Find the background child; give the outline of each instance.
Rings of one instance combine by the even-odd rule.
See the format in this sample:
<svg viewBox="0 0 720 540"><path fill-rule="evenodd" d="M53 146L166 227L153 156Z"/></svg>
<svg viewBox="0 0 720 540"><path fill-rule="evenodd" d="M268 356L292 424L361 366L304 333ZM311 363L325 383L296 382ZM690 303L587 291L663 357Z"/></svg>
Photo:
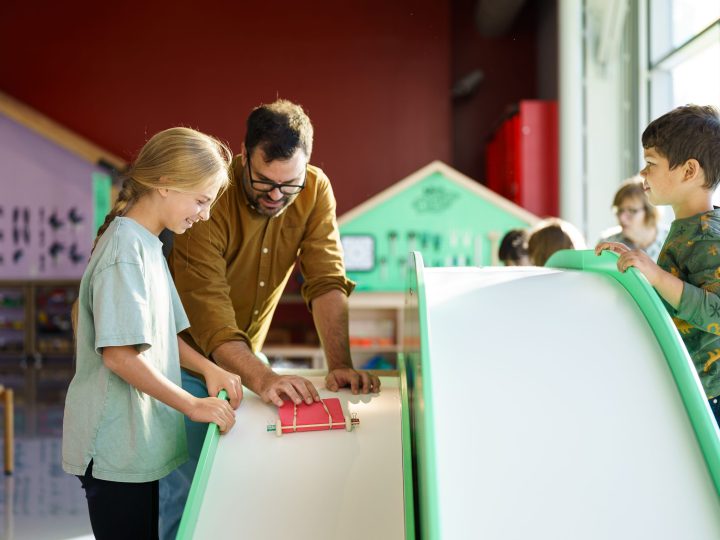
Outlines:
<svg viewBox="0 0 720 540"><path fill-rule="evenodd" d="M512 229L505 234L500 244L498 252L498 258L507 266L523 266L530 265L528 250L528 232L524 229Z"/></svg>
<svg viewBox="0 0 720 540"><path fill-rule="evenodd" d="M93 532L97 538L158 538L158 480L188 459L182 413L196 421L217 423L224 433L232 427L242 392L239 377L226 372L194 351L176 335L189 325L163 255L159 234L165 227L179 234L190 228L195 221L208 219L212 202L228 184L229 150L217 140L189 128L172 128L156 134L145 144L126 176L114 207L99 230L94 249L80 285L78 307L76 373L68 389L63 426L63 470L79 477L86 493ZM213 397L199 399L180 388L180 363L204 375L213 396L221 388L227 388L231 403Z"/></svg>
<svg viewBox="0 0 720 540"><path fill-rule="evenodd" d="M656 205L671 205L675 218L656 264L645 252L617 243L600 243L596 249L596 254L607 249L620 254L617 265L621 272L634 265L646 278L663 299L691 356L716 419L720 425L719 399L720 387L720 270L720 209L713 208L712 195L720 180L720 113L712 106L690 105L679 107L651 122L642 134L646 166L641 172L650 202Z"/></svg>
<svg viewBox="0 0 720 540"><path fill-rule="evenodd" d="M643 177L635 176L624 181L615 194L612 206L618 222L618 226L613 228L605 233L600 241L622 243L632 249L638 248L646 252L653 260L657 260L668 231L665 227L659 227L658 222L659 214L657 208L650 203L645 192Z"/></svg>
<svg viewBox="0 0 720 540"><path fill-rule="evenodd" d="M531 229L528 241L528 251L531 264L537 266L544 266L551 255L560 250L565 249L585 249L585 243L584 238L578 229L568 222L558 218L549 218L540 222Z"/></svg>

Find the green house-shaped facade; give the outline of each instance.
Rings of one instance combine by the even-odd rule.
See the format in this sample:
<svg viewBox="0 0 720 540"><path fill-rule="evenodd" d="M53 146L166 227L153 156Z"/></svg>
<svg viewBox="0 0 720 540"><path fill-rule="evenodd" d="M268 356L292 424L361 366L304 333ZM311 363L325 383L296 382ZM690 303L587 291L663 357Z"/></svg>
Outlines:
<svg viewBox="0 0 720 540"><path fill-rule="evenodd" d="M427 266L483 266L497 264L497 248L502 237L509 229L528 227L537 222L539 218L440 161L434 161L338 218L348 276L356 282L358 291L404 291L408 253L420 250Z"/></svg>

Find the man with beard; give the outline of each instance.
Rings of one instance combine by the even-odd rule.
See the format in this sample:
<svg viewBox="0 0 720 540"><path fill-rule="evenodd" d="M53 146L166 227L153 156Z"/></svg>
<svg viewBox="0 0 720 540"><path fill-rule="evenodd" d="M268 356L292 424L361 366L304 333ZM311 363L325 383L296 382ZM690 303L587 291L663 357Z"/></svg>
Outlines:
<svg viewBox="0 0 720 540"><path fill-rule="evenodd" d="M241 153L232 162L232 186L218 200L209 220L197 223L184 235L176 236L168 261L180 296L192 327L182 335L185 340L224 369L240 375L243 384L267 402L281 406L284 399L309 403L320 399L311 381L299 376L277 374L255 354L261 349L274 313L297 258L304 278L301 293L312 315L324 352L328 367L325 385L331 392L348 385L354 393L379 392L380 382L376 376L353 368L349 350L347 297L355 285L346 278L335 212L336 205L329 180L322 170L309 164L313 140L313 130L310 120L301 107L285 99L255 108L248 118L246 136ZM162 538L175 538L207 427L186 420L190 461L162 480L160 488L160 526ZM196 396L208 396L204 382L194 374L183 371L183 387Z"/></svg>

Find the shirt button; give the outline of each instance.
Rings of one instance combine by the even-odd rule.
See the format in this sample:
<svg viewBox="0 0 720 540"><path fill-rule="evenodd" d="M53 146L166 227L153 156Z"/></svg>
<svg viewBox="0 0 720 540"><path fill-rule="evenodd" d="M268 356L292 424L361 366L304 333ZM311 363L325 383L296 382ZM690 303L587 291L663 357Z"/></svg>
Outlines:
<svg viewBox="0 0 720 540"><path fill-rule="evenodd" d="M265 286L265 282L264 281L260 281L259 285L260 287L264 287Z"/></svg>
<svg viewBox="0 0 720 540"><path fill-rule="evenodd" d="M262 250L263 254L269 253L268 252L268 248L263 248Z"/></svg>
<svg viewBox="0 0 720 540"><path fill-rule="evenodd" d="M253 315L257 315L259 314L259 310L255 310L253 313L255 314Z"/></svg>

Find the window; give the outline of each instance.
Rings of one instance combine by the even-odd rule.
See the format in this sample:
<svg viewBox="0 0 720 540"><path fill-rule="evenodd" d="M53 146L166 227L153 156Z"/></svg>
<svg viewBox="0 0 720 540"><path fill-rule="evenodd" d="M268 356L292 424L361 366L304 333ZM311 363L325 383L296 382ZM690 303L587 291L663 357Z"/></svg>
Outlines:
<svg viewBox="0 0 720 540"><path fill-rule="evenodd" d="M677 106L692 103L720 107L720 3L716 0L647 0L648 42L647 74L648 86L648 121L658 117ZM663 212L662 221L667 223L672 219L671 212ZM713 204L720 206L720 190L716 190Z"/></svg>
<svg viewBox="0 0 720 540"><path fill-rule="evenodd" d="M720 19L720 3L715 0L648 0L649 42L648 57L650 119L658 117L676 106L688 103L720 105Z"/></svg>

